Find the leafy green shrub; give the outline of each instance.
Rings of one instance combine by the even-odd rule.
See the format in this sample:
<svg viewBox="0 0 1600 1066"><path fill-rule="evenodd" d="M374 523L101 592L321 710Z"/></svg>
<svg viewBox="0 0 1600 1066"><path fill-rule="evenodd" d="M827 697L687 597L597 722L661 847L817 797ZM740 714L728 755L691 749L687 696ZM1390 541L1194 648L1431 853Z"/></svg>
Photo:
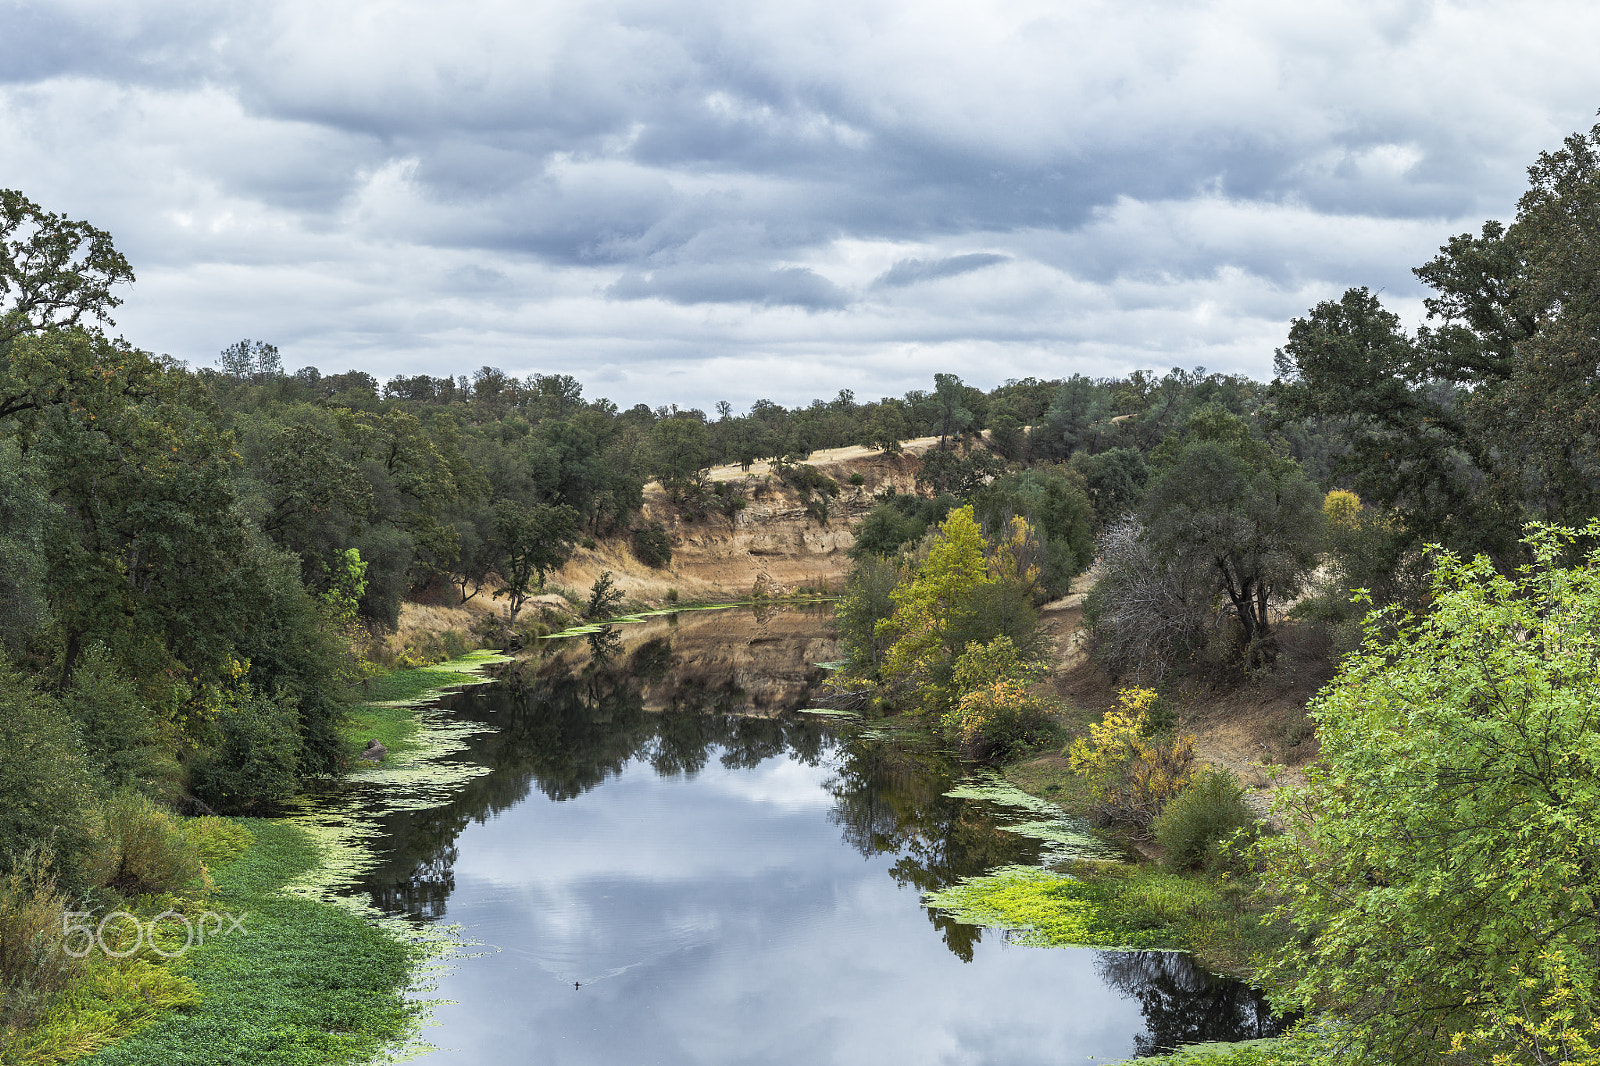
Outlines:
<svg viewBox="0 0 1600 1066"><path fill-rule="evenodd" d="M437 664L453 657L449 652L445 642L439 634L429 633L413 634L395 659L394 666L401 669L412 669Z"/></svg>
<svg viewBox="0 0 1600 1066"><path fill-rule="evenodd" d="M497 643L500 639L505 627L500 615L491 613L481 615L473 621L470 627L470 635L481 644Z"/></svg>
<svg viewBox="0 0 1600 1066"><path fill-rule="evenodd" d="M846 662L848 676L857 679L876 679L885 653L892 641L892 636L878 631L878 623L893 616L894 604L891 595L900 577L900 569L894 562L875 554L867 553L858 558L846 582L843 594L835 609L834 618L839 640L840 656ZM757 584L757 594L764 592L764 586Z"/></svg>
<svg viewBox="0 0 1600 1066"><path fill-rule="evenodd" d="M786 484L792 488L804 498L809 498L814 492L830 498L838 495L840 491L837 481L825 475L815 466L808 464L789 464L780 459L771 464L773 471Z"/></svg>
<svg viewBox="0 0 1600 1066"><path fill-rule="evenodd" d="M894 555L902 545L920 540L929 525L918 516L906 514L890 500L877 504L853 529L855 542L849 551L851 557L859 560L871 556L889 557ZM915 501L917 497L909 495L901 498Z"/></svg>
<svg viewBox="0 0 1600 1066"><path fill-rule="evenodd" d="M122 789L113 794L103 810L105 830L97 863L98 880L120 895L130 898L145 894L180 892L201 882L203 867L198 848L175 817L157 806L147 797L131 789Z"/></svg>
<svg viewBox="0 0 1600 1066"><path fill-rule="evenodd" d="M525 646L554 631L556 624L542 611L538 614L524 614L518 618L511 631Z"/></svg>
<svg viewBox="0 0 1600 1066"><path fill-rule="evenodd" d="M664 525L659 521L652 521L634 528L631 538L632 549L635 557L648 566L659 569L667 566L671 562L672 550L671 539Z"/></svg>
<svg viewBox="0 0 1600 1066"><path fill-rule="evenodd" d="M1165 852L1167 863L1174 868L1215 867L1219 861L1218 845L1232 836L1236 831L1250 828L1255 822L1255 817L1244 801L1244 789L1226 770L1211 768L1193 777L1187 786L1169 802L1153 824L1154 836Z"/></svg>
<svg viewBox="0 0 1600 1066"><path fill-rule="evenodd" d="M975 759L1004 759L1031 745L1047 740L1053 732L1055 706L1051 701L1030 695L1023 686L1013 681L1001 680L966 694L942 719L943 728L957 739L967 757Z"/></svg>
<svg viewBox="0 0 1600 1066"><path fill-rule="evenodd" d="M254 835L243 825L230 819L213 816L204 816L184 820L182 826L199 860L209 868L216 868L230 862L244 854L254 842Z"/></svg>
<svg viewBox="0 0 1600 1066"><path fill-rule="evenodd" d="M0 659L0 799L0 869L43 847L53 853L55 876L65 891L76 892L86 887L86 865L99 831L97 804L102 784L83 752L72 721L55 699L37 690Z"/></svg>
<svg viewBox="0 0 1600 1066"><path fill-rule="evenodd" d="M276 810L293 797L297 781L295 772L300 746L294 699L281 694L273 697L262 696L243 685L219 717L217 742L191 764L190 778L194 793L211 807L224 812Z"/></svg>
<svg viewBox="0 0 1600 1066"><path fill-rule="evenodd" d="M1261 973L1276 987L1275 1006L1314 1009L1352 1046L1370 1050L1371 1061L1590 1062L1600 1024L1600 924L1595 921L1593 857L1600 854L1600 745L1595 744L1600 692L1600 651L1594 638L1600 611L1600 521L1580 531L1530 524L1525 543L1534 561L1507 575L1482 555L1470 560L1431 549L1432 587L1424 615L1382 609L1367 617L1365 641L1309 706L1322 750L1317 773L1304 785L1281 789L1274 809L1285 813L1286 833L1263 842L1256 854L1266 890L1283 899L1292 934Z"/></svg>
<svg viewBox="0 0 1600 1066"><path fill-rule="evenodd" d="M1002 634L983 644L970 644L956 660L952 672L952 680L957 692L964 694L1003 680L1026 685L1033 683L1046 671L1045 663L1022 659L1009 636Z"/></svg>
<svg viewBox="0 0 1600 1066"><path fill-rule="evenodd" d="M987 644L1003 633L1021 653L1034 647L1038 621L1018 558L1002 545L993 550L973 518L972 508L964 506L953 511L937 531L931 531L925 557L889 594L896 607L892 618L874 629L892 637L880 669L885 681L915 693L915 699L929 709L944 709L956 694L949 688L955 659L971 644Z"/></svg>
<svg viewBox="0 0 1600 1066"><path fill-rule="evenodd" d="M666 593L665 598L666 602L671 603L677 603L679 599L679 591L675 588L669 588Z"/></svg>
<svg viewBox="0 0 1600 1066"><path fill-rule="evenodd" d="M584 549L592 551L597 549L597 541L591 537L585 537L580 540L580 544Z"/></svg>
<svg viewBox="0 0 1600 1066"><path fill-rule="evenodd" d="M850 473L849 482L852 486L859 486L864 485L865 481L864 475L860 471Z"/></svg>
<svg viewBox="0 0 1600 1066"><path fill-rule="evenodd" d="M161 716L138 696L135 685L118 668L106 645L96 642L83 651L73 672L72 683L62 702L79 724L79 735L87 757L115 789L128 785L154 797L171 800L180 794L181 770L164 733Z"/></svg>
<svg viewBox="0 0 1600 1066"><path fill-rule="evenodd" d="M49 852L36 849L16 857L7 871L0 875L0 1046L6 1045L9 1031L27 1027L48 1003L51 996L66 986L84 963L68 953L63 913L71 907L69 897L59 889ZM82 950L75 942L73 950Z"/></svg>

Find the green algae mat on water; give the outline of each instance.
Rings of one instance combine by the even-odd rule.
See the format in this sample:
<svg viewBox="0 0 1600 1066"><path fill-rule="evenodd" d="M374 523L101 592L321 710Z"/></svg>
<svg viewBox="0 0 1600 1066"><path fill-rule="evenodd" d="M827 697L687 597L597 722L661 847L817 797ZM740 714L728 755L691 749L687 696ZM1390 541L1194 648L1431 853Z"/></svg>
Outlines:
<svg viewBox="0 0 1600 1066"><path fill-rule="evenodd" d="M1054 804L1024 792L994 773L981 773L973 776L944 794L952 798L987 802L1013 812L1016 819L1003 826L1006 831L1040 840L1046 847L1040 865L1049 866L1076 860L1122 861L1125 857L1119 849L1097 838L1086 825Z"/></svg>
<svg viewBox="0 0 1600 1066"><path fill-rule="evenodd" d="M1196 901L1184 879L1137 869L1123 862L1121 851L1095 837L1088 828L1055 805L1016 788L993 773L972 776L944 794L950 798L987 803L1011 814L1013 820L1001 826L1004 831L1036 839L1044 845L1039 866L1006 866L985 875L967 878L924 897L925 906L942 910L960 922L1007 930L1013 942L1040 947L1087 947L1177 951L1186 947L1186 923ZM1049 869L1070 864L1087 876L1076 877Z"/></svg>
<svg viewBox="0 0 1600 1066"><path fill-rule="evenodd" d="M394 758L412 748L420 725L416 709L435 700L449 691L488 680L480 672L484 666L510 661L511 657L494 651L476 651L457 659L425 667L394 670L370 681L363 688L361 701L351 708L344 734L358 749L370 739L380 740Z"/></svg>
<svg viewBox="0 0 1600 1066"><path fill-rule="evenodd" d="M199 986L199 1006L171 1014L86 1061L109 1066L209 1066L233 1063L272 1066L317 1066L369 1062L424 1048L417 1039L429 1005L417 997L433 966L460 949L449 930L425 929L383 915L360 900L341 895L375 862L369 844L382 833L376 819L385 812L436 806L483 768L453 764L446 757L464 748L466 737L480 728L455 722L441 709L424 706L450 690L482 681L480 667L507 657L482 651L432 667L395 671L370 683L367 703L354 709L349 739L375 734L392 749L383 764L355 767L339 796L300 799L300 811L285 818L247 820L256 844L217 874L210 909L240 916L244 932L209 941L173 964Z"/></svg>
<svg viewBox="0 0 1600 1066"><path fill-rule="evenodd" d="M1013 943L1039 947L1087 947L1140 950L1180 950L1170 930L1163 928L1137 928L1124 908L1118 906L1117 894L1109 884L1083 880L1036 867L1007 866L986 875L964 879L944 890L927 894L923 902L965 923L1007 930Z"/></svg>
<svg viewBox="0 0 1600 1066"><path fill-rule="evenodd" d="M316 841L324 860L289 882L287 892L334 900L376 862L369 845L382 834L378 817L398 811L428 809L447 802L464 783L490 772L490 768L448 758L467 747L469 737L494 727L455 720L446 710L434 705L441 696L461 687L487 682L479 671L486 665L510 661L511 656L480 650L436 666L394 671L370 684L371 694L381 699L355 707L345 735L355 744L370 736L383 741L390 750L381 764L358 763L349 774L342 792L332 796L301 796L290 820Z"/></svg>

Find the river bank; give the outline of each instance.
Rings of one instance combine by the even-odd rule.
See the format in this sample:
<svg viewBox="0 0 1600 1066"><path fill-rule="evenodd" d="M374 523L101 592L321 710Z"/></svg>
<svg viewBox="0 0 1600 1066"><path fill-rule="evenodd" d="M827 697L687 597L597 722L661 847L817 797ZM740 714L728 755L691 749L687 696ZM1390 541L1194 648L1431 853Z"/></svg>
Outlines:
<svg viewBox="0 0 1600 1066"><path fill-rule="evenodd" d="M1077 863L1062 871L1081 883L1066 891L1060 882L1014 877L985 885L972 895L986 919L998 925L1046 931L1041 944L1124 944L1186 951L1205 969L1256 983L1261 959L1283 946L1289 931L1273 920L1271 904L1256 895L1253 875L1244 867L1215 871L1171 869L1155 842L1112 828L1105 832L1135 860L1127 864ZM1205 1042L1167 1055L1137 1059L1155 1066L1306 1066L1325 1061L1313 1034L1293 1035L1234 1043ZM1095 819L1095 803L1084 778L1071 770L1065 755L1052 750L1032 753L998 768L1005 783L1080 822ZM1199 744L1211 764L1226 769L1245 784L1247 801L1258 813L1264 813L1283 775L1251 774L1215 756ZM1056 680L1059 688L1068 691L1105 686L1082 676L1093 669L1079 658L1067 657L1067 667ZM1064 736L1081 735L1101 714L1069 700L1061 723Z"/></svg>
<svg viewBox="0 0 1600 1066"><path fill-rule="evenodd" d="M212 1066L225 1063L295 1066L364 1063L417 1042L428 1008L420 997L429 962L449 950L448 936L385 917L336 893L362 866L362 820L351 810L325 811L318 797L304 797L302 809L280 818L205 818L208 889L191 897L133 902L134 919L148 924L164 909L155 943L133 943L129 918L108 925L109 949L123 958L91 958L88 979L62 996L40 1024L0 1052L4 1066L34 1066L75 1061L107 1066ZM418 708L457 688L483 682L482 667L507 658L492 652L476 652L432 667L392 671L369 681L343 732L353 751L378 738L389 750L385 766L361 767L351 780L400 794L438 773L429 767L452 748L452 737ZM199 942L183 931L200 929Z"/></svg>
<svg viewBox="0 0 1600 1066"><path fill-rule="evenodd" d="M1073 857L1069 850L1045 857L1039 867L1000 868L924 897L928 905L957 920L1006 930L1020 942L1043 946L1182 951L1208 971L1253 981L1262 959L1281 949L1288 932L1274 921L1271 902L1258 897L1252 872L1243 860L1224 861L1208 870L1172 868L1155 840L1113 824L1096 832L1125 852L1131 862L1105 862ZM1057 712L1056 734L1046 745L998 767L996 785L981 790L1030 813L1013 831L1039 836L1080 834L1100 820L1099 804L1086 778L1072 770L1065 749L1119 706L1119 691L1084 654L1081 627L1083 590L1043 607L1041 621L1053 668L1032 690L1051 697ZM1297 669L1291 640L1285 670L1273 679L1234 691L1187 691L1180 684L1162 701L1174 731L1196 736L1197 765L1223 769L1241 785L1245 806L1259 817L1266 814L1276 788L1301 776L1300 768L1316 756L1316 742L1304 720L1304 702L1321 681L1312 671ZM1316 1052L1300 1040L1208 1046L1174 1062L1240 1063L1313 1061ZM873 732L892 734L927 722L893 717L863 723Z"/></svg>

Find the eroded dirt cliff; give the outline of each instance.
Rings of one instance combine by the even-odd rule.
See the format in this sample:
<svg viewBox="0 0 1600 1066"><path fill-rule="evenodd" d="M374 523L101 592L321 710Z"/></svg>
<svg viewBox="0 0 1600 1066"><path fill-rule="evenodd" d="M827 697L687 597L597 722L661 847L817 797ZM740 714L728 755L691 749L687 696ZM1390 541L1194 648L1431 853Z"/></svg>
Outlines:
<svg viewBox="0 0 1600 1066"><path fill-rule="evenodd" d="M838 589L851 565L846 553L855 542L850 528L872 508L874 495L891 486L898 492L912 492L922 453L936 444L936 437L905 442L903 454L893 456L860 447L815 452L807 462L838 483L840 495L828 500L825 519L808 510L805 497L778 477L765 462L745 470L735 465L711 470L710 481L726 483L746 504L729 515L712 511L699 516L673 504L657 484L646 487L645 520L662 521L673 541L673 556L669 566L654 570L636 559L624 538L601 541L594 549L582 549L550 580L573 589L587 590L602 571L609 571L626 596L649 602L661 601L675 588L680 599L747 599L758 582L787 591L801 587Z"/></svg>

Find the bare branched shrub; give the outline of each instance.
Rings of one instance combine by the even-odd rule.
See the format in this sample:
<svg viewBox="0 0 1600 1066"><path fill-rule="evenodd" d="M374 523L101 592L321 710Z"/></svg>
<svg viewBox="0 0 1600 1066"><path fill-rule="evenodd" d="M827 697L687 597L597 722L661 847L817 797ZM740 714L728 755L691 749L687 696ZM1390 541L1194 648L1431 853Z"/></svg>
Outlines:
<svg viewBox="0 0 1600 1066"><path fill-rule="evenodd" d="M1108 525L1099 542L1100 577L1084 604L1090 654L1113 676L1129 678L1137 682L1153 682L1165 674L1173 663L1202 642L1215 619L1214 581L1189 558L1159 558L1145 538L1142 523L1130 514Z"/></svg>

